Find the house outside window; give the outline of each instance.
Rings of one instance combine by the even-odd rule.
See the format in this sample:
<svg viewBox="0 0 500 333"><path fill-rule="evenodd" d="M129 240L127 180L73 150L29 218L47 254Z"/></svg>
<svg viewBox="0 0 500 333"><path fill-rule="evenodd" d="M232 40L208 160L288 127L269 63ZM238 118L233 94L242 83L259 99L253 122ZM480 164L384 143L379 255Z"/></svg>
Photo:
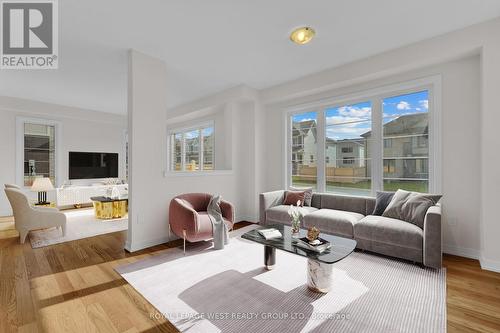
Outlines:
<svg viewBox="0 0 500 333"><path fill-rule="evenodd" d="M354 164L355 160L353 157L344 157L343 160L343 164L350 165Z"/></svg>

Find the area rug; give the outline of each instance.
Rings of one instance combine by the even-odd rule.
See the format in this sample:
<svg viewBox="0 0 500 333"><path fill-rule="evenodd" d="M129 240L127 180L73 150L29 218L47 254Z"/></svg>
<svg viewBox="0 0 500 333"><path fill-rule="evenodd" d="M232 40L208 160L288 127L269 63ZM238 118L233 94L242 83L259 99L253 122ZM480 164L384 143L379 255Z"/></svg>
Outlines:
<svg viewBox="0 0 500 333"><path fill-rule="evenodd" d="M425 269L407 262L367 253L355 252L343 260L333 265L333 279L330 292L326 294L312 293L306 286L307 259L278 250L275 269L269 272L263 268L263 246L238 237L254 225L232 232L230 244L218 251L206 247L190 246L185 256L179 248L165 250L149 258L115 269L159 311L150 315L151 320L168 319L182 332L198 333L225 332L403 332L446 332L446 274L444 269L440 270Z"/></svg>
<svg viewBox="0 0 500 333"><path fill-rule="evenodd" d="M95 218L93 209L84 209L65 212L63 213L67 216L66 229L66 236L63 237L60 229L53 228L31 231L29 235L32 248L38 248L50 245L71 241L119 231L128 230L128 218L115 219L109 220L100 220Z"/></svg>

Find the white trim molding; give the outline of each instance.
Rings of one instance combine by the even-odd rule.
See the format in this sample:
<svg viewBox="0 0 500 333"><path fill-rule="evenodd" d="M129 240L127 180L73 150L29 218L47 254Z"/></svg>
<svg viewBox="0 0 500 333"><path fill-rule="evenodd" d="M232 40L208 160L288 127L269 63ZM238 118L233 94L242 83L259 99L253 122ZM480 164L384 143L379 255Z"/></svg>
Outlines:
<svg viewBox="0 0 500 333"><path fill-rule="evenodd" d="M443 244L443 253L454 255L467 258L479 260L480 258L480 251L475 249L456 246L453 245Z"/></svg>
<svg viewBox="0 0 500 333"><path fill-rule="evenodd" d="M484 270L486 270L500 273L500 261L496 261L487 259L481 256L481 257L479 260L481 267Z"/></svg>

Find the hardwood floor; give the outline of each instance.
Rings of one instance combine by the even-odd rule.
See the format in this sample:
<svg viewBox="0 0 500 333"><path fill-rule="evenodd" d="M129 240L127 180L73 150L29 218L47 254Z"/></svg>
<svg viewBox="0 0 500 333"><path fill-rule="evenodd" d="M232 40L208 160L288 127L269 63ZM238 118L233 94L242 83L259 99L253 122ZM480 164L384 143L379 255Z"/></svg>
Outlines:
<svg viewBox="0 0 500 333"><path fill-rule="evenodd" d="M126 232L119 232L32 250L29 242L20 245L17 238L0 239L0 332L178 332L167 320L149 318L155 309L123 279L112 269L119 265L136 261L150 256L159 251L181 245L178 241L130 254L123 250ZM447 294L448 332L500 332L500 274L481 270L477 261L453 256L445 255L444 264L447 269ZM239 222L239 228L248 224Z"/></svg>

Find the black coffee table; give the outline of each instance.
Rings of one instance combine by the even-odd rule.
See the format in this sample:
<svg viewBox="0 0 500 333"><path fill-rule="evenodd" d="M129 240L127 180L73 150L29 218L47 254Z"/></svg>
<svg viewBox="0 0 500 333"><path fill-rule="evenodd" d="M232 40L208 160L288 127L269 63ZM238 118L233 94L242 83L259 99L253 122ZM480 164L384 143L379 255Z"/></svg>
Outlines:
<svg viewBox="0 0 500 333"><path fill-rule="evenodd" d="M313 251L309 251L294 245L296 239L292 238L291 227L286 225L277 224L273 225L267 225L258 229L276 228L282 233L283 237L279 239L275 239L267 240L257 232L258 228L241 235L242 238L259 243L264 245L264 264L268 270L272 270L276 262L276 257L275 253L276 249L282 250L291 253L308 258L308 287L312 290L318 292L327 293L331 284L332 266L335 263L343 259L353 252L357 244L355 240L347 238L321 233L320 237L328 241L332 244L331 248L321 253L317 253ZM301 228L299 237L305 237L308 231Z"/></svg>

